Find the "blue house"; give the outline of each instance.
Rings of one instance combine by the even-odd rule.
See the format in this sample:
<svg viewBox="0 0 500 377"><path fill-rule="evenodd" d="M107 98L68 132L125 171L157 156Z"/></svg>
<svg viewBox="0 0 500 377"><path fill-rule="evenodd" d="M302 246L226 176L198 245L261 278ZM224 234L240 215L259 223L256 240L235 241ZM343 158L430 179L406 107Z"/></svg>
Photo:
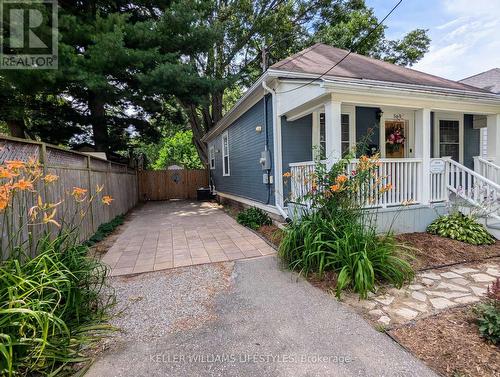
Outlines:
<svg viewBox="0 0 500 377"><path fill-rule="evenodd" d="M382 165L378 171L393 188L374 203L365 203L380 210L380 227L384 229L395 211L399 211L396 232L423 231L450 198L459 195L474 205L483 206L500 192L500 96L489 91L353 53L343 60L348 51L321 44L317 44L271 66L248 90L236 104L204 138L208 148L211 177L220 198L258 207L282 217L293 216L296 200L311 189L307 176L314 168L314 161L321 157L330 165L358 142L370 135L367 153L380 152ZM481 154L481 128L488 128L487 156ZM493 212L490 217L500 221L500 213ZM399 143L390 142L396 136Z"/></svg>

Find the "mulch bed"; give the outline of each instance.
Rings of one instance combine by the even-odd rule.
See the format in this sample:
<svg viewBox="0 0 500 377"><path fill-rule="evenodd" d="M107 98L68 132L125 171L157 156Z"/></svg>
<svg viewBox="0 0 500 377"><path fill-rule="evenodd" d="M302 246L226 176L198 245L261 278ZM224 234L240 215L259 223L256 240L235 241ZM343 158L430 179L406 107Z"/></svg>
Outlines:
<svg viewBox="0 0 500 377"><path fill-rule="evenodd" d="M418 270L439 267L439 266L459 263L476 261L497 256L500 256L500 241L496 241L496 243L492 245L477 246L427 233L409 233L395 236L398 241L415 248L413 252L415 258L410 261L415 270Z"/></svg>
<svg viewBox="0 0 500 377"><path fill-rule="evenodd" d="M410 324L390 330L389 334L405 347L435 370L446 376L455 377L468 376L472 377L495 376L500 376L500 348L486 342L480 337L473 312L470 306L450 309L437 315L425 318Z"/></svg>
<svg viewBox="0 0 500 377"><path fill-rule="evenodd" d="M279 228L275 225L271 225L263 225L256 231L261 235L267 240L278 248L284 235L283 230Z"/></svg>

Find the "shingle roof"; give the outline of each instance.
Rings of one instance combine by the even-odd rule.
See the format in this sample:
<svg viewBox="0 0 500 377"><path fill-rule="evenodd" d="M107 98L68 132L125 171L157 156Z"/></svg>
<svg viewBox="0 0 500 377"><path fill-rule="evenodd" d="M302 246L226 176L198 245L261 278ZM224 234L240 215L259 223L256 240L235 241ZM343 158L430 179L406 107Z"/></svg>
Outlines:
<svg viewBox="0 0 500 377"><path fill-rule="evenodd" d="M462 83L476 87L480 88L496 93L500 94L500 68L493 68L493 69L480 73L464 79L459 81Z"/></svg>
<svg viewBox="0 0 500 377"><path fill-rule="evenodd" d="M424 86L484 93L484 90L462 83L446 79L365 56L354 53L351 53L347 58L329 72L325 77L338 77L365 80L373 80L394 83L410 84ZM270 69L301 73L315 74L319 75L323 74L346 55L348 51L323 44L318 43L271 66Z"/></svg>

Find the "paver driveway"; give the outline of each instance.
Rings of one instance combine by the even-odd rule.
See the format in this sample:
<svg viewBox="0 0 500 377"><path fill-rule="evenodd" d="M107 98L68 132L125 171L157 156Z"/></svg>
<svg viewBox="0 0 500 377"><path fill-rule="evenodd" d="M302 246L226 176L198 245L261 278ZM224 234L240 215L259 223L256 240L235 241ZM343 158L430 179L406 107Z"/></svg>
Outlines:
<svg viewBox="0 0 500 377"><path fill-rule="evenodd" d="M272 254L276 251L257 235L239 224L215 205L210 203L202 202L167 201L165 202L149 202L132 213L131 220L125 225L125 229L103 258L103 262L107 263L112 269L111 275L115 276L136 273L148 272L176 267L215 262L234 260Z"/></svg>

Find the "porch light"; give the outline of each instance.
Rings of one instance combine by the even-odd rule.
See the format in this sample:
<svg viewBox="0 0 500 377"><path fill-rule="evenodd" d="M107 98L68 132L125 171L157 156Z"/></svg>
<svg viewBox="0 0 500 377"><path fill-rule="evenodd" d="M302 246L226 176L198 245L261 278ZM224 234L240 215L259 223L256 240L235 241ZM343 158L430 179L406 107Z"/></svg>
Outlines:
<svg viewBox="0 0 500 377"><path fill-rule="evenodd" d="M257 134L258 133L262 132L262 126L256 126L255 131L256 129Z"/></svg>
<svg viewBox="0 0 500 377"><path fill-rule="evenodd" d="M376 112L376 117L379 122L381 118L383 114L383 113L382 109L378 108Z"/></svg>

